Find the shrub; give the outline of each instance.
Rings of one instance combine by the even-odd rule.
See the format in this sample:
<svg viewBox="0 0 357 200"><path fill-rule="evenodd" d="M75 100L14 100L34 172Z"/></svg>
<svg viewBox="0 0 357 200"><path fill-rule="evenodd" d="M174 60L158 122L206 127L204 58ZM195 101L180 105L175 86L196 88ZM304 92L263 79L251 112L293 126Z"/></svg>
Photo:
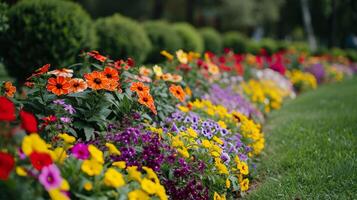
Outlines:
<svg viewBox="0 0 357 200"><path fill-rule="evenodd" d="M96 28L98 36L98 41L99 49L106 54L110 54L116 59L121 58L125 58L129 57L133 58L140 63L144 61L150 51L151 47L151 42L144 29L140 24L133 20L129 18L116 14L112 16L99 19L96 22Z"/></svg>
<svg viewBox="0 0 357 200"><path fill-rule="evenodd" d="M47 0L29 0L20 2L9 10L9 28L1 39L4 46L2 53L4 59L4 63L8 70L10 75L16 77L21 83L35 69L46 63L50 63L54 66L60 66L72 62L77 56L81 49L94 46L95 42L95 32L89 15L78 5L72 2L67 1Z"/></svg>
<svg viewBox="0 0 357 200"><path fill-rule="evenodd" d="M169 52L173 52L179 49L181 46L182 41L181 40L177 33L167 22L163 21L149 21L143 24L146 31L153 46L148 56L148 57L147 61L151 63L161 62L162 61L166 59L161 54L160 56L160 51L165 50Z"/></svg>
<svg viewBox="0 0 357 200"><path fill-rule="evenodd" d="M220 35L215 29L208 27L207 27L199 30L202 38L203 38L205 50L210 51L216 53L221 53L222 51L223 43L222 39Z"/></svg>
<svg viewBox="0 0 357 200"><path fill-rule="evenodd" d="M204 50L204 45L203 40L200 35L196 30L194 27L187 23L177 23L173 25L174 29L178 34L182 41L182 49L186 51L190 51L201 52Z"/></svg>
<svg viewBox="0 0 357 200"><path fill-rule="evenodd" d="M347 55L347 56L351 61L356 62L357 62L357 51L354 49L346 49L345 51Z"/></svg>
<svg viewBox="0 0 357 200"><path fill-rule="evenodd" d="M260 47L266 50L269 55L273 54L274 53L278 50L279 46L278 48L278 41L272 39L266 38L265 38L260 41Z"/></svg>
<svg viewBox="0 0 357 200"><path fill-rule="evenodd" d="M234 31L231 31L224 34L223 39L224 48L229 48L233 49L236 53L245 53L247 49L247 43L248 39L246 36Z"/></svg>
<svg viewBox="0 0 357 200"><path fill-rule="evenodd" d="M7 30L8 28L8 15L7 17L8 8L7 4L6 4L2 2L0 2L0 36L1 38L1 34Z"/></svg>

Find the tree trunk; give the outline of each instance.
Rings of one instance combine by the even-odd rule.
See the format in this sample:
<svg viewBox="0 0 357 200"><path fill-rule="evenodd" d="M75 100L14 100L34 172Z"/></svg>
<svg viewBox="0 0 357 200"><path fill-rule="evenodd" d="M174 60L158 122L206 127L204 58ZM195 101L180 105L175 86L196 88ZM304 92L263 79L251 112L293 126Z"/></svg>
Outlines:
<svg viewBox="0 0 357 200"><path fill-rule="evenodd" d="M303 18L304 24L308 38L309 45L311 50L314 51L317 49L317 45L313 30L313 29L311 21L311 17L309 9L309 6L307 0L300 0L302 11Z"/></svg>

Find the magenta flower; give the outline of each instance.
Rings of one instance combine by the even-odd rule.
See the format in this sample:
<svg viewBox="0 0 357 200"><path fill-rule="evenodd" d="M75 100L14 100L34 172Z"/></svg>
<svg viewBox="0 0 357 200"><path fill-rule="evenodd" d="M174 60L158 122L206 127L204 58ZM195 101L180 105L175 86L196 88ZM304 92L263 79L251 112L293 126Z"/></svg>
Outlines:
<svg viewBox="0 0 357 200"><path fill-rule="evenodd" d="M46 166L41 170L41 174L39 175L39 179L40 183L44 186L47 191L48 191L52 189L57 188L61 185L62 180L59 169L58 169L56 165L52 164L47 166Z"/></svg>
<svg viewBox="0 0 357 200"><path fill-rule="evenodd" d="M82 143L78 143L72 147L71 151L73 156L78 159L83 160L88 159L90 155L88 150L88 146L85 144Z"/></svg>

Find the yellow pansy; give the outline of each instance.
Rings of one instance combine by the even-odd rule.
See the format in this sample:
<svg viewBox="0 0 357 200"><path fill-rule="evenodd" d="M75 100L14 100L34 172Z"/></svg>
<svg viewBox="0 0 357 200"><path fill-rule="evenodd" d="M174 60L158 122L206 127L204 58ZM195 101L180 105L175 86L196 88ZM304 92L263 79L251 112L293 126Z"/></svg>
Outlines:
<svg viewBox="0 0 357 200"><path fill-rule="evenodd" d="M40 152L48 152L48 149L45 141L41 139L39 135L37 134L31 134L26 136L25 136L22 142L22 151L23 151L25 155L29 156L33 151Z"/></svg>
<svg viewBox="0 0 357 200"><path fill-rule="evenodd" d="M128 193L128 199L131 200L149 200L150 198L144 191L140 190L135 190Z"/></svg>
<svg viewBox="0 0 357 200"><path fill-rule="evenodd" d="M221 139L215 136L213 138L214 141L221 145L225 144L224 143Z"/></svg>
<svg viewBox="0 0 357 200"><path fill-rule="evenodd" d="M84 160L81 166L81 170L90 176L100 175L101 172L103 168L102 164L97 161L98 160L91 159L89 160Z"/></svg>
<svg viewBox="0 0 357 200"><path fill-rule="evenodd" d="M224 195L220 196L217 192L214 192L214 198L212 199L217 200L226 200L225 196Z"/></svg>
<svg viewBox="0 0 357 200"><path fill-rule="evenodd" d="M69 135L65 133L61 133L63 134L58 134L58 137L62 139L65 143L71 144L75 142L76 141L75 137Z"/></svg>
<svg viewBox="0 0 357 200"><path fill-rule="evenodd" d="M189 156L189 153L185 147L181 147L183 148L177 149L177 150L181 156L186 157L184 158L189 158L190 154Z"/></svg>
<svg viewBox="0 0 357 200"><path fill-rule="evenodd" d="M191 137L196 138L197 138L198 135L196 131L190 127L187 129L187 132Z"/></svg>
<svg viewBox="0 0 357 200"><path fill-rule="evenodd" d="M125 169L126 167L126 162L124 161L116 161L118 162L113 162L112 165L117 167L121 169Z"/></svg>
<svg viewBox="0 0 357 200"><path fill-rule="evenodd" d="M84 189L88 191L91 191L93 188L93 184L90 182L86 182L83 186Z"/></svg>
<svg viewBox="0 0 357 200"><path fill-rule="evenodd" d="M221 127L225 129L227 128L227 126L225 122L221 120L220 120L217 122L220 126Z"/></svg>
<svg viewBox="0 0 357 200"><path fill-rule="evenodd" d="M117 171L114 168L110 168L105 172L104 177L104 184L107 186L116 188L121 187L125 185L125 181L122 174Z"/></svg>
<svg viewBox="0 0 357 200"><path fill-rule="evenodd" d="M205 139L202 141L202 146L206 148L210 148L211 146L211 144L209 140Z"/></svg>
<svg viewBox="0 0 357 200"><path fill-rule="evenodd" d="M98 162L103 164L104 163L103 152L98 149L98 148L93 145L89 145L88 148L89 151L92 158L96 160Z"/></svg>
<svg viewBox="0 0 357 200"><path fill-rule="evenodd" d="M156 193L157 187L156 183L155 183L152 181L146 178L144 178L143 180L142 178L141 185L142 189L149 194L153 194Z"/></svg>
<svg viewBox="0 0 357 200"><path fill-rule="evenodd" d="M105 145L108 149L111 155L115 155L120 156L121 154L121 153L116 147L116 146L111 143L106 143Z"/></svg>
<svg viewBox="0 0 357 200"><path fill-rule="evenodd" d="M248 175L249 171L248 166L245 162L241 162L237 164L239 165L237 166L240 171L241 174Z"/></svg>
<svg viewBox="0 0 357 200"><path fill-rule="evenodd" d="M240 188L242 192L247 191L249 188L249 179L245 178L244 180L239 183L240 184Z"/></svg>

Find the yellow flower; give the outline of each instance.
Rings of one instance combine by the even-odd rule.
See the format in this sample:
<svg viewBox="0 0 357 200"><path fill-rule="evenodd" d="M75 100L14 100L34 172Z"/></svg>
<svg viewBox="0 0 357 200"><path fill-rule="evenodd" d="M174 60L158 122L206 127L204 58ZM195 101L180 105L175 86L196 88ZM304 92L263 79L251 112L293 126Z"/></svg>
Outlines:
<svg viewBox="0 0 357 200"><path fill-rule="evenodd" d="M215 136L213 138L214 141L221 145L225 144L224 143L221 139Z"/></svg>
<svg viewBox="0 0 357 200"><path fill-rule="evenodd" d="M25 155L29 156L33 151L47 153L48 151L48 149L45 141L41 139L39 135L37 134L32 134L25 136L22 142L22 149Z"/></svg>
<svg viewBox="0 0 357 200"><path fill-rule="evenodd" d="M215 158L215 165L218 170L220 174L227 174L228 176L229 172L227 168L224 164L221 163L221 159L219 158Z"/></svg>
<svg viewBox="0 0 357 200"><path fill-rule="evenodd" d="M137 170L137 166L129 166L131 167L127 167L127 171L129 175L130 179L135 180L139 182L141 182L141 173Z"/></svg>
<svg viewBox="0 0 357 200"><path fill-rule="evenodd" d="M121 169L125 169L126 167L126 162L124 161L118 161L113 163L112 164L112 165L117 167Z"/></svg>
<svg viewBox="0 0 357 200"><path fill-rule="evenodd" d="M185 88L185 92L188 96L192 96L192 92L190 88L187 86Z"/></svg>
<svg viewBox="0 0 357 200"><path fill-rule="evenodd" d="M227 128L227 126L224 121L220 120L217 122L220 126L221 127L225 129Z"/></svg>
<svg viewBox="0 0 357 200"><path fill-rule="evenodd" d="M170 81L172 79L172 75L170 73L166 73L161 76L162 80L166 81Z"/></svg>
<svg viewBox="0 0 357 200"><path fill-rule="evenodd" d="M83 186L84 189L88 191L91 191L93 188L93 184L90 182L86 182Z"/></svg>
<svg viewBox="0 0 357 200"><path fill-rule="evenodd" d="M240 184L241 191L243 192L248 190L249 188L249 179L245 178L242 182L238 183Z"/></svg>
<svg viewBox="0 0 357 200"><path fill-rule="evenodd" d="M189 112L189 108L188 108L184 106L178 106L179 110L183 112Z"/></svg>
<svg viewBox="0 0 357 200"><path fill-rule="evenodd" d="M157 184L157 189L156 193L158 197L159 195L160 200L168 200L168 198L166 194L165 188L161 185Z"/></svg>
<svg viewBox="0 0 357 200"><path fill-rule="evenodd" d="M75 137L69 135L65 133L61 133L63 134L59 134L58 137L62 139L65 143L71 144L75 142L76 141Z"/></svg>
<svg viewBox="0 0 357 200"><path fill-rule="evenodd" d="M105 172L104 177L104 184L107 186L116 188L121 187L125 185L125 181L122 174L117 171L114 168L110 168Z"/></svg>
<svg viewBox="0 0 357 200"><path fill-rule="evenodd" d="M105 145L109 150L110 154L115 155L116 155L120 156L121 154L121 153L116 147L116 146L110 143L106 143Z"/></svg>
<svg viewBox="0 0 357 200"><path fill-rule="evenodd" d="M97 161L97 160L92 159L90 160L84 160L81 166L81 170L90 176L99 175L100 175L101 172L103 168L102 164Z"/></svg>
<svg viewBox="0 0 357 200"><path fill-rule="evenodd" d="M53 189L49 191L49 194L52 200L69 200L70 198L58 188L54 189Z"/></svg>
<svg viewBox="0 0 357 200"><path fill-rule="evenodd" d="M214 200L226 200L225 196L224 195L220 196L217 192L214 192Z"/></svg>
<svg viewBox="0 0 357 200"><path fill-rule="evenodd" d="M227 177L226 182L226 188L230 188L231 183L229 179Z"/></svg>
<svg viewBox="0 0 357 200"><path fill-rule="evenodd" d="M152 181L146 178L144 178L141 182L141 186L143 190L149 194L153 194L156 193L157 189L157 185Z"/></svg>
<svg viewBox="0 0 357 200"><path fill-rule="evenodd" d="M187 129L187 132L191 137L196 138L197 138L198 135L196 131L190 127L190 128Z"/></svg>
<svg viewBox="0 0 357 200"><path fill-rule="evenodd" d="M176 55L178 60L179 60L179 62L183 64L187 64L188 62L188 57L187 52L186 54L183 50L179 49L181 50L176 51Z"/></svg>
<svg viewBox="0 0 357 200"><path fill-rule="evenodd" d="M180 154L182 156L186 158L189 158L190 154L189 156L189 153L185 147L180 148L182 149L177 149L177 150Z"/></svg>
<svg viewBox="0 0 357 200"><path fill-rule="evenodd" d="M103 152L98 149L98 148L93 145L89 145L88 148L89 151L92 158L94 159L98 162L102 164L104 163Z"/></svg>
<svg viewBox="0 0 357 200"><path fill-rule="evenodd" d="M131 200L149 200L150 198L144 191L140 190L135 190L128 193L128 199Z"/></svg>
<svg viewBox="0 0 357 200"><path fill-rule="evenodd" d="M153 70L155 74L157 77L161 77L163 75L162 68L160 66L156 65L153 67Z"/></svg>
<svg viewBox="0 0 357 200"><path fill-rule="evenodd" d="M202 141L202 146L206 148L210 148L211 146L211 144L209 140L205 139Z"/></svg>
<svg viewBox="0 0 357 200"><path fill-rule="evenodd" d="M219 73L219 68L217 67L218 66L212 63L208 63L208 71L213 75L215 75Z"/></svg>
<svg viewBox="0 0 357 200"><path fill-rule="evenodd" d="M169 60L172 61L174 57L174 56L165 50L164 50L159 53L164 56Z"/></svg>
<svg viewBox="0 0 357 200"><path fill-rule="evenodd" d="M61 186L60 184L60 189L63 191L69 191L70 187L70 186L67 180L66 179L62 179Z"/></svg>
<svg viewBox="0 0 357 200"><path fill-rule="evenodd" d="M64 160L66 159L67 155L66 151L61 147L57 147L53 152L54 153L50 155L53 155L53 158L51 158L61 164L63 164Z"/></svg>
<svg viewBox="0 0 357 200"><path fill-rule="evenodd" d="M18 166L17 168L16 166L16 174L20 176L27 176L27 174L26 170L22 167Z"/></svg>
<svg viewBox="0 0 357 200"><path fill-rule="evenodd" d="M249 172L248 166L245 162L241 162L239 163L238 164L238 169L239 169L241 174L247 175Z"/></svg>
<svg viewBox="0 0 357 200"><path fill-rule="evenodd" d="M147 175L147 178L155 181L156 184L160 184L159 177L158 179L157 175L151 168L143 166L142 168L146 171Z"/></svg>

